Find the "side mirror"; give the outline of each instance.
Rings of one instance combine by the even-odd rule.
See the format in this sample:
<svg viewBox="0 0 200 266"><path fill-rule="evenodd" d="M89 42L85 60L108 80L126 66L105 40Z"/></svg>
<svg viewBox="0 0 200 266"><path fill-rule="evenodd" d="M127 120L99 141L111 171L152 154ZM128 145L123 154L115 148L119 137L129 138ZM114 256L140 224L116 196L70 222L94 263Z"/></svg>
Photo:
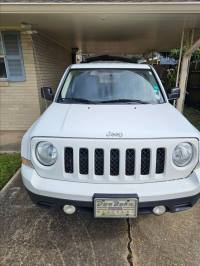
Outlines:
<svg viewBox="0 0 200 266"><path fill-rule="evenodd" d="M170 101L177 100L180 96L180 89L178 88L175 88L171 89L171 91L168 95L169 102Z"/></svg>
<svg viewBox="0 0 200 266"><path fill-rule="evenodd" d="M45 99L49 101L53 101L54 96L53 93L52 89L49 87L42 87L41 90L41 96Z"/></svg>

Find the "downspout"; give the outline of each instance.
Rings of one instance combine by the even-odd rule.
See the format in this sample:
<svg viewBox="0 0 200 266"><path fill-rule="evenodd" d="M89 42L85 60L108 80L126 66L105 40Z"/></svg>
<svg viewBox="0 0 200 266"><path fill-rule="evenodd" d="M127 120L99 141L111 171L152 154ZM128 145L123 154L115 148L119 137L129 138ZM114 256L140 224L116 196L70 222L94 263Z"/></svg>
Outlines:
<svg viewBox="0 0 200 266"><path fill-rule="evenodd" d="M180 97L178 100L177 105L177 109L181 112L183 112L185 99L187 83L188 79L189 69L191 57L194 52L200 47L200 37L185 53L183 57L181 70L180 77L179 88L180 86Z"/></svg>

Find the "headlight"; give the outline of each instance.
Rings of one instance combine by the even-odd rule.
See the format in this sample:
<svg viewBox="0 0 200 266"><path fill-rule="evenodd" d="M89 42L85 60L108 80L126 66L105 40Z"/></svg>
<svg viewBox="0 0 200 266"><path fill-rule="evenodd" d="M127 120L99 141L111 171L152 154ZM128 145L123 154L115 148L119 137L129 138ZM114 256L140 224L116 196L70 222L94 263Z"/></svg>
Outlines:
<svg viewBox="0 0 200 266"><path fill-rule="evenodd" d="M193 153L193 148L191 144L189 143L184 142L179 144L175 147L175 148L173 152L172 158L175 165L179 167L181 167L185 166L190 163L191 159L192 161Z"/></svg>
<svg viewBox="0 0 200 266"><path fill-rule="evenodd" d="M53 144L49 143L51 142L41 141L43 142L39 142L36 147L36 156L38 160L42 165L49 166L53 165L56 161L58 154L56 149Z"/></svg>

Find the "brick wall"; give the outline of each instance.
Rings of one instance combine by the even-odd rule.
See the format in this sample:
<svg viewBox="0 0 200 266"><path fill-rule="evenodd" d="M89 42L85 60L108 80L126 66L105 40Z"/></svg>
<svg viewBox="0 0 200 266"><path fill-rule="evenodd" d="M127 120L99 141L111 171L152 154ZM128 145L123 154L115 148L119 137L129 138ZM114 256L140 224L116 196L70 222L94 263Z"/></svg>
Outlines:
<svg viewBox="0 0 200 266"><path fill-rule="evenodd" d="M34 54L36 65L37 78L39 91L40 96L40 87L51 87L53 90L55 92L62 75L67 67L70 63L70 56L66 49L59 45L54 41L45 36L36 33L33 37L33 42ZM40 101L41 113L45 109L48 103L40 97Z"/></svg>
<svg viewBox="0 0 200 266"><path fill-rule="evenodd" d="M64 48L51 40L38 34L32 35L33 36L21 32L21 41L24 63L26 78L26 80L22 82L14 82L0 81L0 146L8 147L11 138L14 144L8 149L10 150L19 143L20 136L22 135L39 116L46 106L43 99L40 96L40 88L43 86L50 86L55 90L63 73L69 62L70 56Z"/></svg>
<svg viewBox="0 0 200 266"><path fill-rule="evenodd" d="M40 113L39 102L38 98L37 81L36 72L33 53L31 36L26 34L21 34L21 42L23 54L24 63L26 78L26 80L22 82L14 82L0 81L0 131L4 130L26 130L39 115Z"/></svg>

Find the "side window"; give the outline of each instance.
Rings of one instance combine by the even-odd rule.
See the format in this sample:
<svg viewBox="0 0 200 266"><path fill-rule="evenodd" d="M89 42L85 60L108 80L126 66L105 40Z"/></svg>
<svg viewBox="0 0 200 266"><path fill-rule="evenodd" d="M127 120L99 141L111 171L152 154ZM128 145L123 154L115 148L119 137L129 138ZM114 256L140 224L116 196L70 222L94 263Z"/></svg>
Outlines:
<svg viewBox="0 0 200 266"><path fill-rule="evenodd" d="M1 41L1 48L0 49L2 56L0 54L0 78L5 78L9 81L23 81L25 80L25 76L23 60L19 33L15 32L2 32Z"/></svg>

